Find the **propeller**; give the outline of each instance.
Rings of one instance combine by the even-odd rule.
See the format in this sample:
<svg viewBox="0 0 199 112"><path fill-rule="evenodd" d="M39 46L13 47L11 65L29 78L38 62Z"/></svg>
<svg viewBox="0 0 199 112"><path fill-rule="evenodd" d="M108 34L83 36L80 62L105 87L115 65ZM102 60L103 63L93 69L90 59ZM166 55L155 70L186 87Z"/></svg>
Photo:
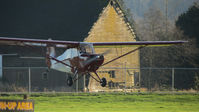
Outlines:
<svg viewBox="0 0 199 112"><path fill-rule="evenodd" d="M102 55L106 55L111 52L111 49L109 49L104 52L100 54Z"/></svg>
<svg viewBox="0 0 199 112"><path fill-rule="evenodd" d="M87 66L88 65L94 61L100 58L101 57L103 57L103 55L97 55L83 62L83 66Z"/></svg>

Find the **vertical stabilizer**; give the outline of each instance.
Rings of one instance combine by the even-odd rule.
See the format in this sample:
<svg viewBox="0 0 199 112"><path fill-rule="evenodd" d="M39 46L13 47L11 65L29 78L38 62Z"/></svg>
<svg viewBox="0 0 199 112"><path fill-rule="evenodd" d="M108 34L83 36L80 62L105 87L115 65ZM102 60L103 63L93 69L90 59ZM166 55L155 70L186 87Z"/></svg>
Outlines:
<svg viewBox="0 0 199 112"><path fill-rule="evenodd" d="M55 61L51 59L52 57L55 58L56 57L56 53L55 48L56 47L50 46L47 45L46 58L46 63L49 69L50 67L51 69L51 66L54 62ZM47 39L50 40L52 39Z"/></svg>
<svg viewBox="0 0 199 112"><path fill-rule="evenodd" d="M47 47L47 52L50 57L56 57L55 47Z"/></svg>

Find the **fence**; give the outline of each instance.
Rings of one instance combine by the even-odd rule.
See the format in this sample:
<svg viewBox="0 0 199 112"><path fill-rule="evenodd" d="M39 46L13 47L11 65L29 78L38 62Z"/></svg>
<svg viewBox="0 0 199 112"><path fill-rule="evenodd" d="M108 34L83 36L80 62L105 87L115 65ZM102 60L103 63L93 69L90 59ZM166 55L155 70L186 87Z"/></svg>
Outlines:
<svg viewBox="0 0 199 112"><path fill-rule="evenodd" d="M139 91L143 92L144 91L174 91L189 90L196 91L193 89L198 89L199 83L199 68L126 68L128 67L120 68L101 68L97 71L101 78L104 77L107 79L107 87L101 87L99 83L87 76L84 76L77 81L71 88L66 83L67 78L71 74L68 74L52 70L48 71L46 67L3 67L3 76L0 80L0 92L30 92L28 93L35 92L83 92L87 91L89 92L110 91L135 92Z"/></svg>

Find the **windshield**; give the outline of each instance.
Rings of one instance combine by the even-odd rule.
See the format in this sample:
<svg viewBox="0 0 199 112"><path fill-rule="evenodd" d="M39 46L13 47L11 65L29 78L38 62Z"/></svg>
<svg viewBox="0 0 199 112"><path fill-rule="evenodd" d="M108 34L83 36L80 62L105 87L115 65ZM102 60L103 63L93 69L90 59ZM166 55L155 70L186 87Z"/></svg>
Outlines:
<svg viewBox="0 0 199 112"><path fill-rule="evenodd" d="M88 53L93 54L94 53L94 49L92 44L90 43L80 43L80 53Z"/></svg>

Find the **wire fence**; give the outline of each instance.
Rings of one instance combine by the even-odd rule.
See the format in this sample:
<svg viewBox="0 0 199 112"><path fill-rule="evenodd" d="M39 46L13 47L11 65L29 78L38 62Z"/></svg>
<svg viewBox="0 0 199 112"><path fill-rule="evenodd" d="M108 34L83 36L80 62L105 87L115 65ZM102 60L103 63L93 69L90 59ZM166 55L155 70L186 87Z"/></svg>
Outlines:
<svg viewBox="0 0 199 112"><path fill-rule="evenodd" d="M101 87L100 83L97 82L87 75L84 75L70 87L66 83L68 76L73 74L68 74L60 72L53 70L48 71L46 67L3 67L3 75L0 81L0 92L5 93L10 92L8 93L17 92L21 93L44 92L147 92L162 91L167 92L174 91L178 91L197 92L199 85L199 68L126 68L128 67L120 68L112 68L114 67L106 68L100 68L97 72L101 78L105 77L107 81L106 87ZM81 76L81 74L78 75ZM90 74L93 75L95 74Z"/></svg>

